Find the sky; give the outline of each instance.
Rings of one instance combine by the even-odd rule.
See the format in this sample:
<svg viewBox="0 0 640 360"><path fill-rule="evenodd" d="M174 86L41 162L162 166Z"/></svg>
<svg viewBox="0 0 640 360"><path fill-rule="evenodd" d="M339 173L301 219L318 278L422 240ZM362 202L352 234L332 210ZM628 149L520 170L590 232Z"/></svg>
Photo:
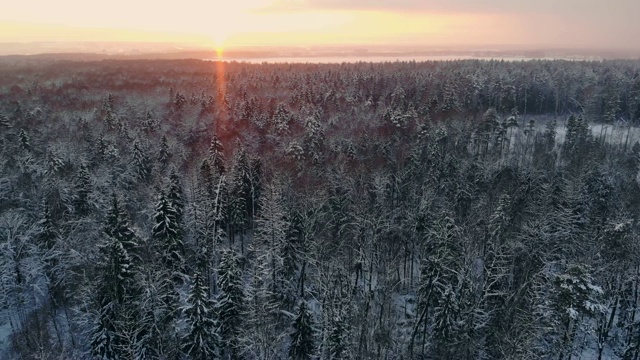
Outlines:
<svg viewBox="0 0 640 360"><path fill-rule="evenodd" d="M640 0L383 0L189 0L169 1L147 0L21 0L4 2L0 16L0 42L180 42L219 48L239 46L394 45L448 47L473 46L563 47L597 49L640 49Z"/></svg>

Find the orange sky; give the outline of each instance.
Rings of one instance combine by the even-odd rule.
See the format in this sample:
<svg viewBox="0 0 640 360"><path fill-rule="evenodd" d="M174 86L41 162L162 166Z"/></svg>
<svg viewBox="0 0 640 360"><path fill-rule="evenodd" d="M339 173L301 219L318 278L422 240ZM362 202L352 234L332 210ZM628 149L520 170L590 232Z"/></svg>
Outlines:
<svg viewBox="0 0 640 360"><path fill-rule="evenodd" d="M385 44L448 46L465 45L514 45L619 48L639 46L640 26L634 15L640 13L640 1L634 0L406 0L208 0L182 0L178 1L124 0L99 1L91 0L22 0L5 2L0 13L0 42L58 41L65 42L84 41L187 42L210 46L272 45Z"/></svg>

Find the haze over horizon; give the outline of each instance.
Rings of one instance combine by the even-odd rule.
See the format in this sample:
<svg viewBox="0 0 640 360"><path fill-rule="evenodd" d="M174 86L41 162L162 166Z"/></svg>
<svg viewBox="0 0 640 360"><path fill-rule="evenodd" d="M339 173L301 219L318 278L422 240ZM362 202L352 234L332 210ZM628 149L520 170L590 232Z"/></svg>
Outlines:
<svg viewBox="0 0 640 360"><path fill-rule="evenodd" d="M0 45L11 43L53 42L61 45L86 42L178 43L201 47L222 48L245 46L302 46L351 45L377 46L382 45L415 46L517 46L521 48L559 47L640 51L640 23L634 18L640 11L640 2L632 0L599 1L595 0L537 1L475 0L431 1L409 0L353 0L349 1L327 0L242 0L222 3L199 0L185 0L178 3L161 3L144 0L135 2L120 0L101 2L66 0L51 2L39 0L6 3L0 17Z"/></svg>

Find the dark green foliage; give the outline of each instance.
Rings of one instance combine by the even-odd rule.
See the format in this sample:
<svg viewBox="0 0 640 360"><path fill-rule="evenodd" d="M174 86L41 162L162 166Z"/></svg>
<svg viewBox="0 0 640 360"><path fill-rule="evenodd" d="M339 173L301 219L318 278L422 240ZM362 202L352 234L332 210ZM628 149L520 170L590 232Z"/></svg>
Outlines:
<svg viewBox="0 0 640 360"><path fill-rule="evenodd" d="M175 211L176 221L180 230L179 236L183 227L183 218L185 206L184 197L184 193L180 179L180 177L174 168L171 170L170 177L170 182L167 197L168 200Z"/></svg>
<svg viewBox="0 0 640 360"><path fill-rule="evenodd" d="M92 330L90 346L92 358L98 360L119 360L118 352L116 348L119 342L118 336L119 338L118 330L114 323L116 321L113 309L115 305L110 302L108 302L101 307L94 327Z"/></svg>
<svg viewBox="0 0 640 360"><path fill-rule="evenodd" d="M129 224L129 218L126 211L120 201L115 194L112 194L111 208L107 211L104 229L105 234L121 243L128 256L132 256L134 260L138 260L139 256L138 242L138 238Z"/></svg>
<svg viewBox="0 0 640 360"><path fill-rule="evenodd" d="M329 355L330 359L344 359L349 358L348 330L346 320L342 316L336 315L331 321L329 330L328 339L327 339Z"/></svg>
<svg viewBox="0 0 640 360"><path fill-rule="evenodd" d="M172 155L169 146L167 142L168 141L166 136L163 136L161 140L160 149L158 155L158 161L163 165L161 166L166 167L169 163L171 159Z"/></svg>
<svg viewBox="0 0 640 360"><path fill-rule="evenodd" d="M2 128L6 129L11 127L11 124L8 117L3 113L0 113L0 128Z"/></svg>
<svg viewBox="0 0 640 360"><path fill-rule="evenodd" d="M151 168L152 163L147 155L143 149L140 141L136 139L133 144L132 152L133 156L132 162L134 167L133 170L136 176L140 180L148 180L151 175L152 166Z"/></svg>
<svg viewBox="0 0 640 360"><path fill-rule="evenodd" d="M76 212L79 214L85 214L90 208L90 196L92 191L92 187L91 178L88 170L85 164L82 164L79 169L76 176L75 183L75 193L74 204L76 208Z"/></svg>
<svg viewBox="0 0 640 360"><path fill-rule="evenodd" d="M22 129L19 133L20 146L25 150L31 150L31 146L30 139L27 133Z"/></svg>
<svg viewBox="0 0 640 360"><path fill-rule="evenodd" d="M640 260L640 211L638 119L640 112L640 64L636 61L477 61L316 64L251 64L189 60L53 62L35 57L26 62L3 61L0 111L0 157L0 307L1 327L11 330L1 354L7 358L196 359L224 358L269 359L517 359L618 358L633 360L639 356Z"/></svg>
<svg viewBox="0 0 640 360"><path fill-rule="evenodd" d="M187 301L187 305L184 310L188 327L188 331L182 340L182 349L185 354L189 355L191 359L198 360L206 360L215 358L217 353L216 349L219 345L218 332L218 327L214 317L214 304L209 298L208 291L200 274L196 272L192 279L191 289Z"/></svg>
<svg viewBox="0 0 640 360"><path fill-rule="evenodd" d="M293 330L290 336L291 337L291 341L288 352L290 359L299 360L304 360L311 359L315 352L315 338L313 326L313 319L305 301L301 301L298 312L293 324Z"/></svg>
<svg viewBox="0 0 640 360"><path fill-rule="evenodd" d="M167 198L164 193L160 193L158 201L155 209L154 220L155 224L153 228L152 237L156 245L160 250L162 260L165 266L175 272L180 272L184 271L184 245L182 241L180 227L177 221L177 213L170 202Z"/></svg>
<svg viewBox="0 0 640 360"><path fill-rule="evenodd" d="M220 325L220 333L224 346L224 352L232 359L240 359L240 342L241 330L243 326L243 310L245 306L245 296L242 281L242 274L238 264L239 260L234 250L228 250L223 254L218 273L218 287L221 291L215 308Z"/></svg>

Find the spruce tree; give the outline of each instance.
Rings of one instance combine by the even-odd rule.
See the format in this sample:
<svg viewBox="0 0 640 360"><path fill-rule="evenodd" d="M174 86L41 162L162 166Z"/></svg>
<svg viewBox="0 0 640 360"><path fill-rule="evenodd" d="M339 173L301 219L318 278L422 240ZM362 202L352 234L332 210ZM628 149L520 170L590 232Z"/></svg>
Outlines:
<svg viewBox="0 0 640 360"><path fill-rule="evenodd" d="M291 338L291 343L288 350L289 358L296 360L304 360L311 359L315 351L315 345L313 325L313 320L305 300L303 300L300 304L298 312L293 324L293 331L290 336Z"/></svg>
<svg viewBox="0 0 640 360"><path fill-rule="evenodd" d="M105 234L105 243L100 246L100 257L98 267L98 274L102 277L95 292L96 300L99 305L98 314L91 336L91 352L96 359L113 360L120 359L129 340L124 336L127 325L126 307L131 305L132 284L133 280L132 261L122 243L118 238Z"/></svg>
<svg viewBox="0 0 640 360"><path fill-rule="evenodd" d="M154 220L155 224L153 228L152 237L158 247L160 248L162 261L169 270L179 273L183 271L184 262L183 258L184 250L184 246L180 234L180 230L176 218L176 211L171 205L165 194L161 192L159 196L158 202L155 208Z"/></svg>
<svg viewBox="0 0 640 360"><path fill-rule="evenodd" d="M243 324L243 313L245 298L241 271L239 267L239 260L234 250L228 250L223 254L218 273L218 286L221 292L216 306L216 310L220 324L220 334L223 341L226 346L225 350L228 356L232 359L236 359L240 358L240 337Z"/></svg>
<svg viewBox="0 0 640 360"><path fill-rule="evenodd" d="M90 348L92 359L99 360L119 360L119 356L117 351L118 337L118 330L115 324L116 318L113 310L114 304L111 302L106 302L100 307L98 317L91 333Z"/></svg>
<svg viewBox="0 0 640 360"><path fill-rule="evenodd" d="M0 128L10 128L11 126L11 124L8 117L3 113L0 113Z"/></svg>
<svg viewBox="0 0 640 360"><path fill-rule="evenodd" d="M207 360L215 358L217 355L216 349L218 346L218 327L214 317L213 309L214 305L209 298L207 287L199 273L195 271L192 281L191 288L184 311L189 329L187 334L182 339L182 348L183 352L195 360Z"/></svg>
<svg viewBox="0 0 640 360"><path fill-rule="evenodd" d="M58 227L53 217L49 207L45 205L43 219L39 222L42 229L40 235L40 246L43 253L45 273L49 281L48 290L49 288L49 294L54 303L58 304L62 300L62 291L59 277L57 273L59 271L58 268L60 262L59 255L56 251L60 235L59 234Z"/></svg>
<svg viewBox="0 0 640 360"><path fill-rule="evenodd" d="M29 151L30 149L31 151L31 146L30 139L28 135L24 130L25 129L21 129L19 133L20 146L25 150Z"/></svg>
<svg viewBox="0 0 640 360"><path fill-rule="evenodd" d="M136 263L140 260L139 255L139 251L138 238L129 224L129 219L125 209L115 194L112 194L112 206L108 211L106 217L106 225L105 223L104 231L107 235L116 239L123 245L129 256L131 256Z"/></svg>
<svg viewBox="0 0 640 360"><path fill-rule="evenodd" d="M183 216L185 204L184 203L184 193L180 179L180 177L175 169L171 169L170 178L169 188L168 192L167 197L171 205L174 209L176 213L176 221L180 231L183 227Z"/></svg>
<svg viewBox="0 0 640 360"><path fill-rule="evenodd" d="M282 298L279 300L286 300L294 295L295 290L289 286L295 279L284 277L285 273L283 255L290 255L288 247L287 231L290 225L286 218L285 214L282 194L278 184L273 183L265 192L262 199L262 211L260 215L256 220L256 229L254 235L254 244L261 246L258 251L263 259L265 282L268 286L268 290L273 294Z"/></svg>
<svg viewBox="0 0 640 360"><path fill-rule="evenodd" d="M209 158L212 164L218 175L224 174L226 169L225 166L225 161L223 152L224 148L219 138L214 134L212 138L211 143L209 149Z"/></svg>
<svg viewBox="0 0 640 360"><path fill-rule="evenodd" d="M87 168L83 163L77 173L75 181L75 194L74 203L77 213L84 214L88 211L89 207L89 197L91 193L92 189L91 178Z"/></svg>
<svg viewBox="0 0 640 360"><path fill-rule="evenodd" d="M158 161L162 164L163 168L167 168L166 167L169 163L172 156L168 143L168 141L166 135L164 135L161 140L160 149L158 155Z"/></svg>
<svg viewBox="0 0 640 360"><path fill-rule="evenodd" d="M133 159L134 171L138 179L143 181L149 179L151 175L151 161L145 153L139 140L134 140L132 152L133 152Z"/></svg>
<svg viewBox="0 0 640 360"><path fill-rule="evenodd" d="M348 330L346 321L343 316L336 314L331 322L327 342L328 340L328 347L330 359L342 359L349 358Z"/></svg>

